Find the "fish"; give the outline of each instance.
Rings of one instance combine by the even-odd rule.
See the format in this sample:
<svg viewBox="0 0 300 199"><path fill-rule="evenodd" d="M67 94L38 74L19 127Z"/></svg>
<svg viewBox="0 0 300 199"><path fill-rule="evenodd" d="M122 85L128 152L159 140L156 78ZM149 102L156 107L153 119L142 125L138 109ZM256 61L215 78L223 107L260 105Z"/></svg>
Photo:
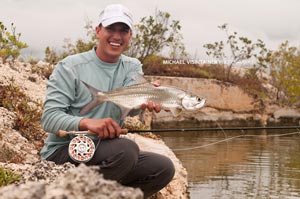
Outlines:
<svg viewBox="0 0 300 199"><path fill-rule="evenodd" d="M206 103L206 99L202 97L195 95L184 90L176 87L164 86L155 86L150 82L145 79L141 74L137 79L142 83L137 83L130 86L123 87L107 92L99 90L95 88L83 81L81 81L89 90L92 97L92 101L86 105L80 110L80 114L85 114L89 112L94 108L99 105L105 102L111 102L117 105L121 110L121 119L125 118L131 110L140 108L142 104L147 103L151 101L155 104L160 104L162 109L171 112L176 118L180 115L182 111L196 111L202 108Z"/></svg>

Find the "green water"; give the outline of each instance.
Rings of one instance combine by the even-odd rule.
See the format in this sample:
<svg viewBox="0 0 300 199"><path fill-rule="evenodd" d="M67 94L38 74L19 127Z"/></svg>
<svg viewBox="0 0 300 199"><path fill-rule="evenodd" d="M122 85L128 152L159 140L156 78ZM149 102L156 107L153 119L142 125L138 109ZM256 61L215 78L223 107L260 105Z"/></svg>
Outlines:
<svg viewBox="0 0 300 199"><path fill-rule="evenodd" d="M165 142L174 152L181 161L188 172L190 198L195 199L201 198L208 199L223 198L221 199L234 198L300 198L300 134L286 135L284 133L296 132L297 130L271 130L267 131L246 131L244 135L256 135L251 137L246 136L242 137L237 137L224 142L216 143L225 139L241 135L243 132L192 132L166 133L160 134ZM273 135L284 135L280 136L273 137Z"/></svg>

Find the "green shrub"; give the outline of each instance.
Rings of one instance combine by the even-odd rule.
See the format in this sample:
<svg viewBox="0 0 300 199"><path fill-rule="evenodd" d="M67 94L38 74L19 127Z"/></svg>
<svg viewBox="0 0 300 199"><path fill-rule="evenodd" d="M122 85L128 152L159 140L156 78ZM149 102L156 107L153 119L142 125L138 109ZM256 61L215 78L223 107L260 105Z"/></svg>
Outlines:
<svg viewBox="0 0 300 199"><path fill-rule="evenodd" d="M289 42L287 41L281 44L278 50L274 51L271 57L271 72L272 82L276 90L276 100L281 104L291 106L300 106L300 72L299 68L300 58L300 48L298 47L290 46Z"/></svg>
<svg viewBox="0 0 300 199"><path fill-rule="evenodd" d="M11 27L11 31L8 31L7 29L1 21L0 22L0 59L1 57L4 64L8 59L10 59L15 60L20 54L21 49L26 48L28 47L26 43L21 42L20 39L21 33L16 33L16 28L12 22Z"/></svg>
<svg viewBox="0 0 300 199"><path fill-rule="evenodd" d="M11 184L20 180L20 175L16 174L12 171L8 169L3 169L5 168L0 167L0 187L1 187Z"/></svg>

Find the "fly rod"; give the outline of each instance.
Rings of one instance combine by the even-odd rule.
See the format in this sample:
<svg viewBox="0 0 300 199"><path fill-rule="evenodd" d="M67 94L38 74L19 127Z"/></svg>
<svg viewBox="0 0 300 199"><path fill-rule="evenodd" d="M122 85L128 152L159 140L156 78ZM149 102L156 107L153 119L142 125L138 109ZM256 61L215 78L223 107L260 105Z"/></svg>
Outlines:
<svg viewBox="0 0 300 199"><path fill-rule="evenodd" d="M258 127L228 127L220 128L222 127L208 128L190 128L166 129L161 129L137 130L130 130L126 131L129 133L148 132L154 132L152 133L159 132L184 132L203 131L226 131L245 130L263 130L282 129L300 129L300 126L266 126L264 127L260 126Z"/></svg>
<svg viewBox="0 0 300 199"><path fill-rule="evenodd" d="M64 137L70 135L74 136L69 144L68 151L70 158L79 163L84 162L88 162L93 156L97 147L92 139L86 135L95 135L95 133L90 131L69 131L59 130L57 134L60 137ZM224 128L218 127L220 128L199 128L165 129L158 129L142 130L138 130L122 129L121 134L133 133L144 132L181 132L202 131L200 132L207 131L215 131L238 130L252 130L285 129L300 129L300 126L268 126L264 127L229 127ZM186 150L195 149L193 148L179 149L182 150ZM234 138L228 138L222 141L226 141ZM237 139L237 136L233 137ZM99 145L100 138L98 142Z"/></svg>
<svg viewBox="0 0 300 199"><path fill-rule="evenodd" d="M202 131L200 132L207 131L227 131L256 130L269 130L282 129L280 130L287 129L300 129L300 126L266 126L264 127L261 126L257 127L228 127L220 128L222 127L208 128L186 128L158 129L144 129L138 130L132 129L122 129L122 130L121 134L147 132L157 133L162 132L189 132ZM89 131L80 131L74 132L76 131L71 131L69 132L60 130L58 133L59 137L63 137L67 135L76 135L83 134L90 135L94 135L94 133Z"/></svg>

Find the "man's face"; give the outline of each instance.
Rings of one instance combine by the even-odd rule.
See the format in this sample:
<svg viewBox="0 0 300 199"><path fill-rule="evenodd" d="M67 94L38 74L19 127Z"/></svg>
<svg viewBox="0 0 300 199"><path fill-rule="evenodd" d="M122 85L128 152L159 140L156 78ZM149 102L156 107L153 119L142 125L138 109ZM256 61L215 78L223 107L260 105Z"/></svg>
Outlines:
<svg viewBox="0 0 300 199"><path fill-rule="evenodd" d="M97 54L100 58L101 60L112 63L117 62L119 57L127 48L129 44L132 35L132 31L130 29L126 24L122 23L116 23L106 27L101 26L96 28L96 35L99 41L97 48Z"/></svg>

